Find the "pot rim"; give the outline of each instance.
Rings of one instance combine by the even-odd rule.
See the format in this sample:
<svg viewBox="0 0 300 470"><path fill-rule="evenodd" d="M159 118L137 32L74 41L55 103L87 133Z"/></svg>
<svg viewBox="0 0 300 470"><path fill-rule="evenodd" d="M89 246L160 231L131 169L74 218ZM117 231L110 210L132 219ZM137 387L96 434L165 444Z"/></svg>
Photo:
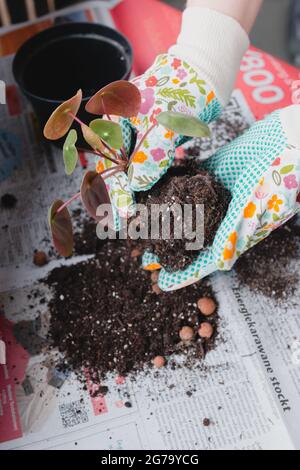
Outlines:
<svg viewBox="0 0 300 470"><path fill-rule="evenodd" d="M21 63L24 62L23 54L26 61L27 49L35 42L39 41L42 37L47 35L50 31L53 32L55 40L55 34L56 30L73 29L85 27L86 31L79 33L84 35L97 34L95 29L99 29L99 36L110 39L119 45L123 49L127 64L127 69L123 76L118 80L125 80L129 78L133 64L133 49L128 39L121 33L113 28L99 23L77 22L71 22L73 23L68 23L51 26L51 27L37 33L22 44L18 50L13 60L12 68L14 77L16 82L25 95L30 98L54 105L62 104L65 100L58 100L46 98L35 94L27 90L21 80L21 74L17 67L23 70L27 66ZM88 102L92 96L89 96L82 99L82 103ZM112 38L104 33L110 32L116 38ZM60 37L65 37L62 33ZM56 40L60 40L58 36Z"/></svg>

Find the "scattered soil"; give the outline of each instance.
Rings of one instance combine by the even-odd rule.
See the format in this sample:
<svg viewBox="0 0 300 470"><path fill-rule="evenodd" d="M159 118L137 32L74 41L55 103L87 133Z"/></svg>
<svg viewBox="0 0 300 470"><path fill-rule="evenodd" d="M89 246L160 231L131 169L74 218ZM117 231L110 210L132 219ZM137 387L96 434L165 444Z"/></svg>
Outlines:
<svg viewBox="0 0 300 470"><path fill-rule="evenodd" d="M148 223L150 228L151 218L151 204L166 204L169 208L174 204L180 205L183 212L184 204L188 204L192 205L193 221L192 231L196 232L196 205L204 205L204 230L203 237L204 241L203 248L210 246L213 242L217 231L226 214L231 198L230 193L205 170L199 170L193 159L188 159L178 162L177 166L171 168L168 172L149 192L138 194L138 202L147 206L149 215ZM168 271L181 270L193 261L200 251L186 251L186 243L193 241L184 236L182 239L174 239L174 227L178 222L171 213L171 228L170 239L163 239L162 231L160 228L159 236L160 238L156 240L143 240L142 242L146 248L155 253L159 258L161 263ZM166 216L161 214L160 219L160 227L162 227ZM185 233L186 226L184 224L183 231ZM199 236L199 226L197 232Z"/></svg>
<svg viewBox="0 0 300 470"><path fill-rule="evenodd" d="M75 226L74 230L75 234L74 241L74 254L79 255L93 255L99 251L104 243L97 237L96 230L96 222L86 214L85 210L80 209L76 209L72 214L72 218L75 222Z"/></svg>
<svg viewBox="0 0 300 470"><path fill-rule="evenodd" d="M95 258L86 262L71 266L58 268L51 272L46 282L53 289L53 297L49 305L51 315L50 338L53 346L58 347L65 357L65 366L80 374L84 367L88 369L95 382L99 381L110 372L116 372L123 375L139 371L146 365L152 366L153 359L158 356L162 356L168 361L173 353L183 353L185 358L184 364L194 366L196 359L202 359L214 345L217 332L217 311L209 320L215 329L212 339L202 339L197 335L200 325L208 319L201 314L197 306L197 301L202 297L210 297L216 301L208 280L173 293L153 294L150 274L141 269L139 258L132 258L128 242L117 240L103 243ZM179 331L185 326L193 328L195 335L193 341L187 342L180 341Z"/></svg>
<svg viewBox="0 0 300 470"><path fill-rule="evenodd" d="M296 219L292 219L287 224L273 232L270 236L243 255L235 265L235 269L241 282L249 287L253 290L260 292L266 296L278 299L285 299L292 295L298 287L299 283L299 274L289 269L290 263L299 257L300 237L300 227L297 223Z"/></svg>
<svg viewBox="0 0 300 470"><path fill-rule="evenodd" d="M1 206L6 209L12 209L16 206L17 202L17 198L14 195L10 194L6 194L1 197Z"/></svg>

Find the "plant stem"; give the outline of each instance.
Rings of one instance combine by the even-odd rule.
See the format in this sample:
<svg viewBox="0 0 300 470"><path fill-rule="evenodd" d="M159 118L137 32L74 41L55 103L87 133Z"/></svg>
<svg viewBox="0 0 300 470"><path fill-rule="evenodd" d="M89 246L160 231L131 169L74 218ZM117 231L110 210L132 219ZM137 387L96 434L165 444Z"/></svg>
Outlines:
<svg viewBox="0 0 300 470"><path fill-rule="evenodd" d="M113 157L107 155L102 153L100 150L92 150L94 149L89 150L81 149L83 151L87 152L92 153L101 157L108 160L117 165L119 165L121 160L117 152L108 145L104 140L100 138L101 141L103 145L113 156ZM85 124L76 116L73 113L69 112L69 114L80 126L84 126ZM126 161L127 163L127 159L126 157ZM122 148L121 151L122 153Z"/></svg>
<svg viewBox="0 0 300 470"><path fill-rule="evenodd" d="M56 214L59 214L61 212L73 202L81 196L81 193L80 192L76 194L65 203L57 210Z"/></svg>
<svg viewBox="0 0 300 470"><path fill-rule="evenodd" d="M69 116L70 116L81 126L85 125L77 116L70 112L68 112Z"/></svg>
<svg viewBox="0 0 300 470"><path fill-rule="evenodd" d="M117 152L108 145L110 144L107 144L102 138L101 141L105 148L111 153L112 153L117 160L120 161L120 158Z"/></svg>
<svg viewBox="0 0 300 470"><path fill-rule="evenodd" d="M99 156L104 159L106 159L117 165L120 165L120 161L119 157L118 160L113 158L112 157L102 153L101 151L92 149L88 149L78 148L78 150L83 152L90 153L94 154L95 155Z"/></svg>
<svg viewBox="0 0 300 470"><path fill-rule="evenodd" d="M130 160L131 161L135 155L141 148L143 144L149 135L154 129L159 124L155 123L157 124L153 124L144 135L137 146Z"/></svg>
<svg viewBox="0 0 300 470"><path fill-rule="evenodd" d="M102 176L107 174L108 173L114 171L112 172L119 171L117 172L122 171L123 171L123 168L120 166L116 167L113 167L105 170L101 173L99 174ZM109 177L109 175L106 176Z"/></svg>
<svg viewBox="0 0 300 470"><path fill-rule="evenodd" d="M95 150L93 153L99 156L104 159L106 159L117 165L121 164L120 163L120 160L117 160L105 154L104 154L98 150Z"/></svg>
<svg viewBox="0 0 300 470"><path fill-rule="evenodd" d="M125 148L123 146L120 150L123 158L125 162L126 161L127 162L128 160Z"/></svg>
<svg viewBox="0 0 300 470"><path fill-rule="evenodd" d="M104 180L109 177L113 176L118 173L124 170L120 169L122 168L120 166L119 169L115 168L111 170L114 170L110 173L112 174L105 175L103 178ZM104 173L101 174L101 175L102 176Z"/></svg>
<svg viewBox="0 0 300 470"><path fill-rule="evenodd" d="M91 154L99 156L104 159L106 159L117 165L120 165L120 161L118 159L118 161L114 159L113 158L108 156L97 150L91 149L78 148L79 151L87 153L91 153Z"/></svg>

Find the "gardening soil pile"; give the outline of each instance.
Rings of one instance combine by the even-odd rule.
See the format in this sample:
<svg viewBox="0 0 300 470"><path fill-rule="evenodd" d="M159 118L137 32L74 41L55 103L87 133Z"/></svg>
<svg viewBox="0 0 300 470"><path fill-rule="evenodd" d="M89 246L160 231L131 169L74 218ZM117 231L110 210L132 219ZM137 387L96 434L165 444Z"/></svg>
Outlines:
<svg viewBox="0 0 300 470"><path fill-rule="evenodd" d="M242 284L247 285L253 290L259 292L268 297L278 300L286 300L293 295L298 287L299 277L298 272L290 271L289 268L290 263L298 259L299 255L300 237L300 227L297 223L297 219L294 218L282 227L274 231L270 236L247 252L238 260L235 266L235 270Z"/></svg>
<svg viewBox="0 0 300 470"><path fill-rule="evenodd" d="M125 374L143 369L144 365L150 365L156 357L164 358L162 364L156 363L159 368L166 361L175 353L185 353L185 365L193 366L197 359L203 358L208 350L212 348L216 337L217 321L216 311L210 316L206 316L200 312L197 303L200 298L215 299L208 280L174 293L163 293L158 290L153 273L151 282L150 274L142 271L136 248L132 250L127 241L104 241L94 259L74 265L55 269L49 276L46 282L53 290L53 298L50 303L51 319L50 336L54 347L58 347L66 359L66 366L79 373L86 367L95 382L100 381L109 371ZM202 324L204 333L202 339L198 332Z"/></svg>
<svg viewBox="0 0 300 470"><path fill-rule="evenodd" d="M157 273L149 274L141 269L140 260L140 250L131 243L120 240L101 242L94 235L95 223L86 219L81 233L76 236L75 243L77 254L89 254L96 253L94 258L76 265L60 267L51 272L46 282L54 294L49 305L51 315L50 338L53 346L58 348L65 357L64 367L69 368L82 377L83 368L89 369L95 383L99 382L110 372L133 375L143 369L145 365L152 366L156 358L164 359L155 363L158 368L167 363L172 367L178 367L174 354L181 354L185 360L180 365L195 368L199 359L203 359L208 351L214 347L217 338L218 324L217 308L210 311L211 315L201 313L198 303L199 299L212 299L212 304L218 307L209 279L204 280L187 288L170 293L163 293L157 287ZM300 229L294 219L247 253L238 262L235 270L242 284L264 295L277 300L286 300L296 289L300 277L296 274L289 273L288 266L297 256L300 238ZM198 332L201 325L212 327L212 337L201 338ZM181 333L184 328L189 328L193 336L187 340L182 340ZM76 217L82 217L79 210Z"/></svg>
<svg viewBox="0 0 300 470"><path fill-rule="evenodd" d="M184 220L183 229L183 235L188 231L199 236L200 230L203 240L203 248L210 246L213 242L218 229L226 214L231 198L230 193L205 170L199 170L194 159L190 158L182 161L178 161L176 166L170 169L166 175L157 183L150 192L138 194L138 202L146 205L149 215L149 227L151 222L151 205L166 205L169 209L173 205L180 206L183 214L185 205L192 207L192 223L190 228ZM199 250L186 250L186 244L194 242L195 238L190 240L184 235L180 240L174 237L175 232L174 227L178 222L172 212L171 217L171 235L170 239L165 239L160 231L158 240L148 240L144 241L145 248L150 250L158 256L163 267L168 271L183 270L198 256ZM160 216L160 227L165 227L165 221L169 216L168 211ZM196 209L197 205L204 208L204 213L197 218ZM200 228L203 221L203 229Z"/></svg>

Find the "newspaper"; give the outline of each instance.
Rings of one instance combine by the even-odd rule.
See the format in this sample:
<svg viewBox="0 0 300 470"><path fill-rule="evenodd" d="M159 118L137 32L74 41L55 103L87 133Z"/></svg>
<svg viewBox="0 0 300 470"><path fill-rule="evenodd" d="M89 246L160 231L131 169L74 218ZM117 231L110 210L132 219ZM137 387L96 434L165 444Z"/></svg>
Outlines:
<svg viewBox="0 0 300 470"><path fill-rule="evenodd" d="M39 280L63 261L56 259L43 269L33 267L32 258L34 249L49 249L50 243L46 215L49 204L58 194L63 198L77 190L83 172L78 168L71 179L64 176L61 152L43 144L30 106L20 95L14 83L11 70L12 55L0 58L0 76L8 85L14 100L6 106L0 106L0 137L5 132L1 145L0 160L4 149L11 152L17 169L4 168L5 177L0 184L1 194L13 193L19 202L13 211L0 210L0 333L7 345L7 365L0 365L0 449L145 450L252 449L300 449L300 438L298 428L300 416L300 289L285 303L280 304L239 285L233 273L216 273L211 280L219 301L221 324L217 347L193 370L182 368L142 372L133 380L110 376L105 382L110 392L104 397L91 398L90 390L84 390L74 374L65 374L54 367L53 354L47 347L47 336L49 317L47 302L39 303L40 295L49 299L52 294ZM205 141L207 156L225 143L228 138L226 123L239 122L240 130L249 126L255 117L253 112L241 90L236 90L221 122L214 124L212 141ZM74 15L68 9L68 19L83 17L104 22L110 21L107 8L90 3ZM205 427L202 421L208 417L212 425ZM293 272L297 270L297 258L290 268ZM81 260L76 258L67 262L75 263ZM23 331L29 332L29 338L23 335ZM1 169L6 160L0 161Z"/></svg>

